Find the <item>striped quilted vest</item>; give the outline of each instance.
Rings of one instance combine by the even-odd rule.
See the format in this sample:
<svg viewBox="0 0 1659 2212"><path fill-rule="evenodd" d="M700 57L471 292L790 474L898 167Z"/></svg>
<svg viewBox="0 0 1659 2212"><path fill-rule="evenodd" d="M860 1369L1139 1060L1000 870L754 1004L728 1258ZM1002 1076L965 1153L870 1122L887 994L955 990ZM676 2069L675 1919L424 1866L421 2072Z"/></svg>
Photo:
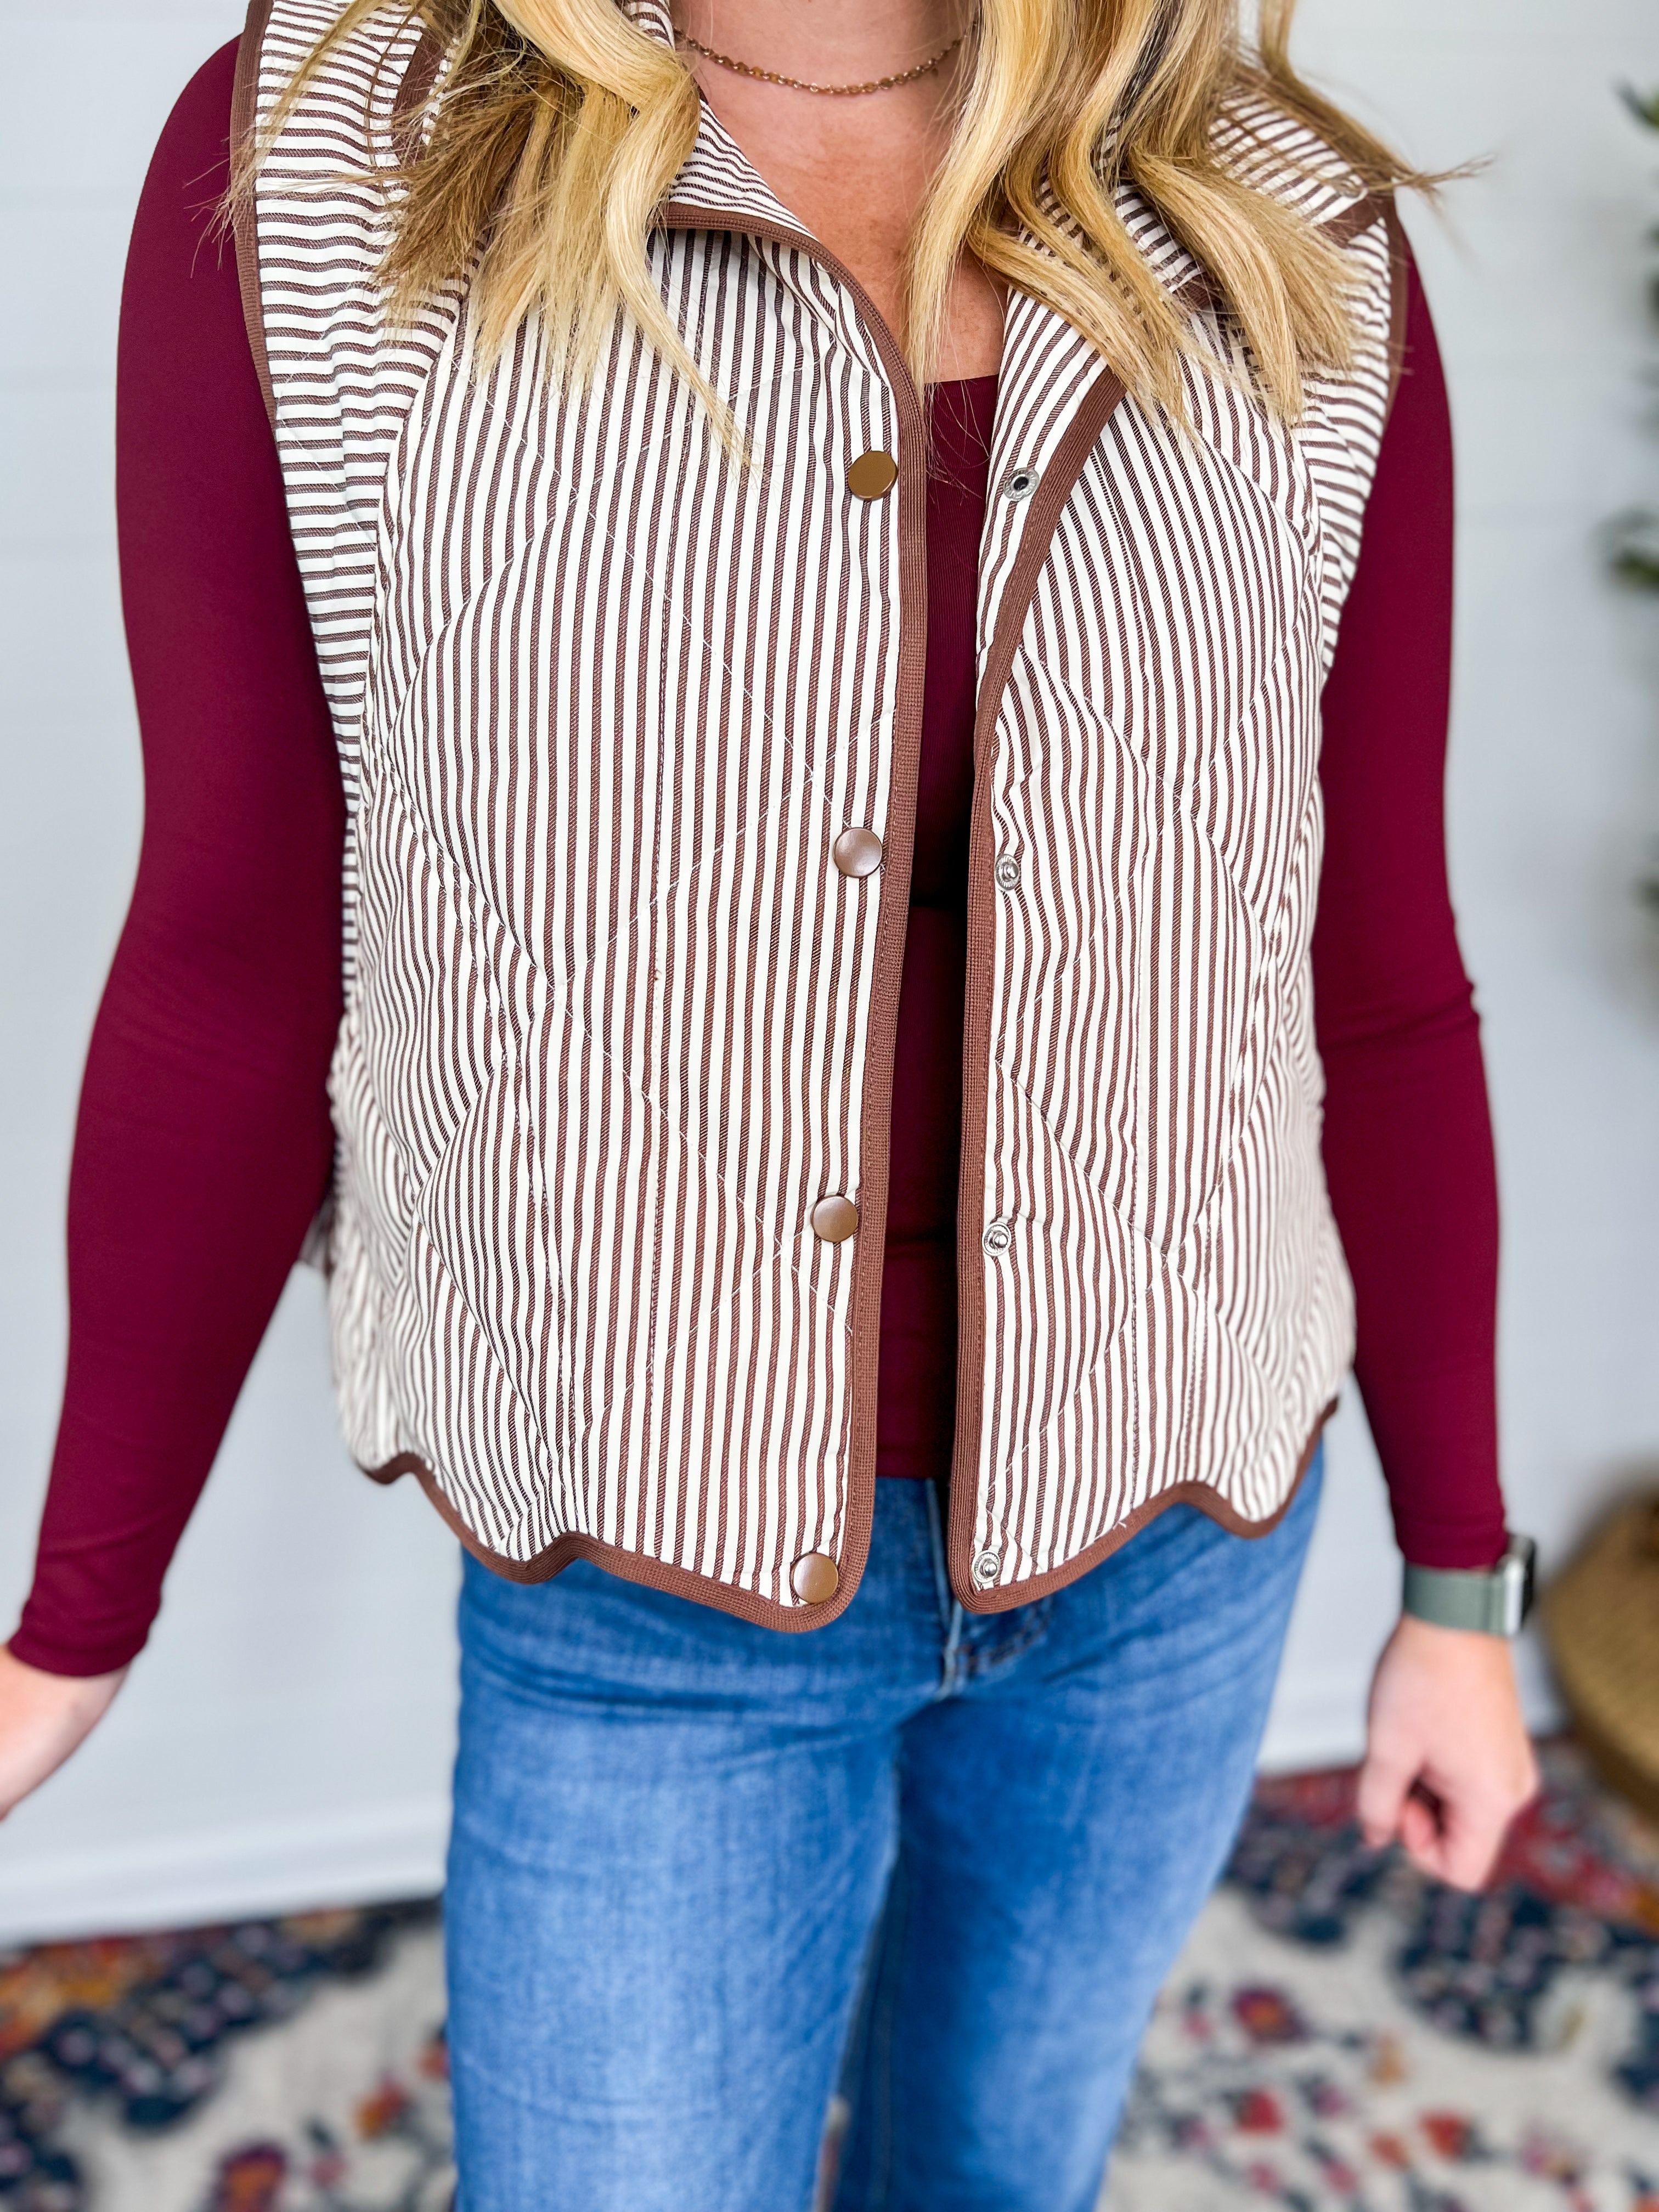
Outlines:
<svg viewBox="0 0 1659 2212"><path fill-rule="evenodd" d="M331 1082L338 1137L330 1291L338 1391L350 1450L377 1479L413 1470L464 1541L506 1576L541 1579L578 1556L784 1629L831 1619L857 1587L872 1525L890 1073L907 921L925 654L927 445L921 405L890 336L708 113L648 249L667 312L747 438L751 465L734 465L686 387L623 325L591 392L556 393L533 320L489 374L477 374L465 283L394 326L376 283L389 211L373 175L407 145L434 77L434 44L393 0L327 61L274 145L238 244L347 790L347 1003ZM973 1610L1006 1608L1073 1578L1176 1499L1257 1532L1283 1510L1352 1355L1352 1296L1324 1187L1308 951L1321 862L1320 700L1389 403L1392 280L1388 222L1303 128L1265 112L1230 122L1223 156L1330 228L1352 256L1364 343L1352 374L1317 384L1296 428L1269 416L1193 262L1133 194L1121 210L1149 264L1194 318L1186 432L1132 402L1090 344L1047 307L1010 301L982 547L959 1217L960 1387L949 1535L953 1587ZM239 78L237 129L264 118L342 0L255 0ZM672 37L661 0L629 0L647 35Z"/></svg>

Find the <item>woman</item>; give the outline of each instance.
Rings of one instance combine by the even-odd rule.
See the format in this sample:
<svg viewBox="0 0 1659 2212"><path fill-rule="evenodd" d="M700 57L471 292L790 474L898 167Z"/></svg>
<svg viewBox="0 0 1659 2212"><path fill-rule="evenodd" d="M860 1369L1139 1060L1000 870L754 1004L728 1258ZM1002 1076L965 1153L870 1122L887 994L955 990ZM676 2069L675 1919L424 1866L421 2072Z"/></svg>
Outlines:
<svg viewBox="0 0 1659 2212"><path fill-rule="evenodd" d="M836 2081L850 2103L837 2206L1091 2205L1147 2009L1239 1819L1317 1495L1319 1431L1354 1348L1407 1563L1407 1609L1377 1669L1360 1804L1369 1838L1474 1885L1534 1778L1502 1628L1515 1572L1494 1470L1494 1179L1477 1035L1445 890L1441 811L1449 618L1449 440L1433 335L1390 200L1409 173L1290 73L1279 12L1248 60L1222 0L686 0L672 19L659 0L258 0L246 36L195 78L165 132L137 218L122 323L120 493L126 611L148 766L144 858L89 1060L70 1200L72 1351L35 1586L0 1675L0 1802L13 1802L69 1754L115 1694L272 1304L319 1206L347 1438L377 1480L413 1472L465 1544L462 1725L447 1910L459 2165L465 2209L806 2206ZM241 152L235 263L203 250L229 137Z"/></svg>

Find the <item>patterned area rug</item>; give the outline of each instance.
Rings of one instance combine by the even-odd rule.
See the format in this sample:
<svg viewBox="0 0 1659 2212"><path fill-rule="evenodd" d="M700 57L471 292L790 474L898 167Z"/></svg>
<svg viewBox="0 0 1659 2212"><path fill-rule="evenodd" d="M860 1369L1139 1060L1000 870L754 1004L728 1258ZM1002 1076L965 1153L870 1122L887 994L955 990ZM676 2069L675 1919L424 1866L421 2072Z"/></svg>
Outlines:
<svg viewBox="0 0 1659 2212"><path fill-rule="evenodd" d="M1367 1852L1352 1822L1352 1776L1343 1772L1261 1783L1230 1869L1161 1999L1126 2117L1105 2203L1109 2212L1215 2212L1249 2203L1300 2212L1659 2212L1659 1838L1595 1785L1569 1747L1544 1747L1545 1792L1516 1830L1488 1893L1471 1899L1418 1877L1397 1855Z"/></svg>
<svg viewBox="0 0 1659 2212"><path fill-rule="evenodd" d="M1352 1819L1352 1778L1344 1772L1262 1783L1223 1887L1201 1920L1159 2004L1103 2212L1225 2212L1250 2203L1295 2212L1659 2212L1659 1839L1595 1786L1569 1746L1545 1747L1546 1792L1514 1836L1492 1889L1468 1900L1362 1847ZM445 2212L452 2196L437 1908L422 1903L135 1939L46 1947L0 1960L0 2212Z"/></svg>

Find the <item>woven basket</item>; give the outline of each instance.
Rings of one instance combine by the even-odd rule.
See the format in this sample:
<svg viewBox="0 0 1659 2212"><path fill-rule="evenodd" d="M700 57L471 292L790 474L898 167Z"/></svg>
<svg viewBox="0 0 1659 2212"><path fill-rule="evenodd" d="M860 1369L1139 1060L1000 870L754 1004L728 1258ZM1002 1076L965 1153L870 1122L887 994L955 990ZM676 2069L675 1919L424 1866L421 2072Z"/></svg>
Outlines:
<svg viewBox="0 0 1659 2212"><path fill-rule="evenodd" d="M1659 1492L1638 1498L1619 1509L1543 1595L1540 1613L1558 1678L1583 1748L1612 1785L1648 1814L1659 1819Z"/></svg>

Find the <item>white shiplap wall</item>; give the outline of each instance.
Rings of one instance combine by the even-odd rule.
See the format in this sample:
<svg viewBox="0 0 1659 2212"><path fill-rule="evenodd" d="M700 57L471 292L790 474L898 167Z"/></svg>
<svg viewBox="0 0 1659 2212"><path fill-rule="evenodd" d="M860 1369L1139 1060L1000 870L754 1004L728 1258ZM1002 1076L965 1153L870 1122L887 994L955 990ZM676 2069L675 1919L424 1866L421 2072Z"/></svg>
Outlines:
<svg viewBox="0 0 1659 2212"><path fill-rule="evenodd" d="M1619 78L1659 79L1659 25L1643 0L1305 0L1303 58L1431 164L1488 153L1488 172L1451 194L1452 232L1413 222L1449 359L1460 446L1462 540L1453 816L1455 885L1486 1014L1506 1204L1504 1414L1513 1513L1557 1558L1601 1498L1659 1449L1659 963L1629 894L1659 811L1659 611L1607 591L1592 556L1597 518L1659 485L1659 441L1643 425L1640 231L1653 204L1647 151L1612 97ZM131 879L141 797L119 623L111 498L111 394L121 254L149 149L179 84L240 17L234 0L0 0L0 242L12 308L0 324L0 701L5 802L0 818L0 1611L9 1624L26 1583L63 1355L61 1203L80 1059ZM452 1546L412 1488L381 1495L350 1473L333 1431L317 1280L297 1274L171 1579L165 1619L109 1723L77 1760L0 1832L0 1936L130 1925L421 1889L439 1878L452 1715ZM1281 1765L1344 1755L1356 1746L1366 1672L1389 1618L1396 1570L1364 1426L1348 1412L1334 1436L1332 1482L1267 1748Z"/></svg>

